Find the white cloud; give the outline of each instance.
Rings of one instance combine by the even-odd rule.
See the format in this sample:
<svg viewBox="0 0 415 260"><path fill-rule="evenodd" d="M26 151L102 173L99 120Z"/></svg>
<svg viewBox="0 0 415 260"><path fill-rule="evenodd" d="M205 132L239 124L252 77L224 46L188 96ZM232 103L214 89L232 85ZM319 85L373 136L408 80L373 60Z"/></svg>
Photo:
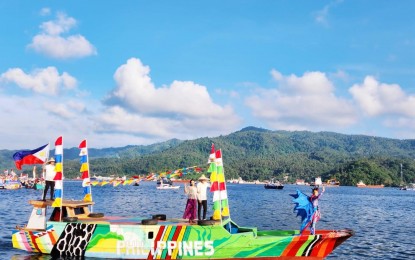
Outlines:
<svg viewBox="0 0 415 260"><path fill-rule="evenodd" d="M165 114L163 113L191 116L203 116L212 115L216 116L229 115L233 112L228 109L220 106L212 102L206 87L202 86L190 81L175 81L169 86L165 86L158 88L154 86L149 75L150 71L149 67L142 64L140 60L133 58L127 61L127 63L118 68L114 76L117 87L111 94L111 98L121 100L127 106L135 111L144 113Z"/></svg>
<svg viewBox="0 0 415 260"><path fill-rule="evenodd" d="M240 119L235 115L232 108L228 106L221 106L213 102L205 86L200 85L190 81L174 81L170 86L155 87L150 77L150 70L148 66L143 65L139 59L131 58L115 72L114 78L116 82L116 87L107 98L105 102L109 107L104 114L100 116L101 123L104 125L103 129L112 129L122 132L131 132L149 134L156 136L177 137L201 136L205 134L214 133L218 134L224 131L231 131L240 123Z"/></svg>
<svg viewBox="0 0 415 260"><path fill-rule="evenodd" d="M140 114L130 113L121 107L117 106L112 106L107 109L104 113L100 114L97 120L99 123L97 130L104 132L113 131L122 133L126 133L134 135L145 135L152 136L167 137L172 134L166 130L180 126L178 122L168 118L147 117Z"/></svg>
<svg viewBox="0 0 415 260"><path fill-rule="evenodd" d="M90 95L80 95L79 91L67 91L64 95L60 94L64 89L73 90L77 84L77 80L67 73L59 73L55 67L38 69L26 74L22 69L13 68L0 75L0 82L17 84L20 88L47 95L17 96L1 96L5 93L0 91L0 101L3 105L0 109L0 117L4 119L2 123L7 126L12 125L13 131L6 127L0 130L0 134L6 137L3 146L18 149L23 148L21 143L15 144L16 140L24 140L25 147L32 148L39 146L45 141L50 142L58 136L63 135L66 139L65 143L67 147L77 146L82 139L87 138L93 147L123 146L130 144L148 144L173 138L192 139L204 136L215 136L232 132L239 126L241 119L235 114L230 106L222 106L214 103L205 87L191 82L174 81L171 85L156 88L149 77L150 70L137 59L130 59L127 63L121 66L114 75L116 86L104 104L100 103L99 99L90 99Z"/></svg>
<svg viewBox="0 0 415 260"><path fill-rule="evenodd" d="M395 127L404 125L407 126L415 125L415 96L406 94L398 84L387 84L378 82L373 76L367 76L364 80L362 84L354 84L349 90L362 112L369 117L374 117L383 118L385 125L389 127Z"/></svg>
<svg viewBox="0 0 415 260"><path fill-rule="evenodd" d="M71 103L80 101L73 101L65 99L56 100L43 96L32 96L28 97L16 96L8 96L0 95L0 102L2 105L0 108L0 118L2 118L2 123L4 127L0 128L0 134L3 138L2 145L10 149L33 149L49 142L53 142L58 136L62 135L66 138L65 143L66 147L75 147L85 135L93 137L90 133L93 128L92 123L86 115L78 112L75 116L76 111L71 109Z"/></svg>
<svg viewBox="0 0 415 260"><path fill-rule="evenodd" d="M25 73L22 69L18 68L12 68L0 75L0 82L11 83L15 84L21 88L24 89L32 90L33 92L50 95L56 95L61 87L68 89L74 89L77 85L77 80L69 74L65 72L60 75L58 71L55 67L49 67L41 69L37 69L33 71L29 74Z"/></svg>
<svg viewBox="0 0 415 260"><path fill-rule="evenodd" d="M346 72L342 70L338 70L337 72L333 73L330 74L330 77L333 78L338 79L343 81L347 81L351 78L350 77L347 72Z"/></svg>
<svg viewBox="0 0 415 260"><path fill-rule="evenodd" d="M329 10L329 7L327 6L326 5L323 9L316 12L315 17L316 22L320 24L327 25L327 18Z"/></svg>
<svg viewBox="0 0 415 260"><path fill-rule="evenodd" d="M51 9L46 7L44 9L43 7L40 11L40 15L42 16L45 16L50 15L51 11Z"/></svg>
<svg viewBox="0 0 415 260"><path fill-rule="evenodd" d="M75 58L79 58L96 54L96 49L84 36L77 34L64 37L62 34L67 33L76 26L77 22L74 18L70 17L63 13L58 13L56 20L44 22L40 27L41 28L41 32L33 37L32 42L28 47L39 53L43 54L47 56L60 59Z"/></svg>
<svg viewBox="0 0 415 260"><path fill-rule="evenodd" d="M365 115L372 117L384 115L394 116L398 115L408 117L415 119L415 96L407 95L398 84L387 84L378 82L373 76L367 76L364 80L362 84L354 84L349 90L358 105Z"/></svg>
<svg viewBox="0 0 415 260"><path fill-rule="evenodd" d="M280 72L273 70L271 74L279 87L272 89L258 89L256 94L249 97L245 100L245 104L252 110L253 115L266 122L266 124L274 129L297 130L320 130L339 129L343 127L351 126L357 122L357 112L353 107L351 102L343 98L336 97L334 93L334 86L324 73L318 72L306 72L303 76L299 77L295 75L284 76Z"/></svg>
<svg viewBox="0 0 415 260"><path fill-rule="evenodd" d="M80 114L80 113L85 112L86 108L85 104L82 104L84 103L78 101L68 100L63 103L59 103L51 101L47 102L43 104L43 108L51 114L63 119L64 120L77 118Z"/></svg>
<svg viewBox="0 0 415 260"><path fill-rule="evenodd" d="M71 17L67 17L66 14L62 13L58 13L57 16L57 20L53 21L44 22L40 27L44 33L48 34L49 35L59 35L63 33L68 32L71 28L75 27L77 23L75 19Z"/></svg>
<svg viewBox="0 0 415 260"><path fill-rule="evenodd" d="M344 1L342 0L335 0L326 5L320 10L315 13L314 17L316 22L325 26L328 26L329 22L328 21L328 17L330 14L330 10L334 7L342 3Z"/></svg>

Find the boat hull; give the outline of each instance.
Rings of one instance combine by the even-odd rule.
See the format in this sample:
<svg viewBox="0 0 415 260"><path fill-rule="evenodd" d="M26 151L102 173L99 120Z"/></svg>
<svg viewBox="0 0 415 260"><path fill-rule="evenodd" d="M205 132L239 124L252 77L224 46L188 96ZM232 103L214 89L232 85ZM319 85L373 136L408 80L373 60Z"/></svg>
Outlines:
<svg viewBox="0 0 415 260"><path fill-rule="evenodd" d="M266 185L268 184L264 185L264 188L267 189L282 189L285 187L282 185Z"/></svg>
<svg viewBox="0 0 415 260"><path fill-rule="evenodd" d="M320 231L314 236L306 232L300 235L298 231L280 231L276 230L266 231L259 231L255 228L247 227L239 227L232 222L225 226L210 223L206 224L191 225L181 220L150 221L146 222L139 218L126 219L113 217L85 221L69 222L62 222L48 221L46 230L32 230L18 229L14 230L12 235L13 247L30 252L49 254L56 258L77 256L103 258L132 259L268 259L322 259L332 252L341 243L353 235L353 231L348 230L336 231Z"/></svg>

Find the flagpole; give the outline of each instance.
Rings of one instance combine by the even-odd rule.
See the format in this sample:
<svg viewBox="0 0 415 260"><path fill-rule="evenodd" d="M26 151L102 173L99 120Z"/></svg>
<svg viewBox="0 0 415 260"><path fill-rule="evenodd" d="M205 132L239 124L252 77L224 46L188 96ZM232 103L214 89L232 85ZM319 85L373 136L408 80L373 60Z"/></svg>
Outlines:
<svg viewBox="0 0 415 260"><path fill-rule="evenodd" d="M222 194L222 190L220 190L220 184L219 179L218 177L219 194L220 210L220 214L221 225L222 227L223 221L222 210L223 212L222 205L222 200L221 196ZM223 168L223 159L221 149L219 149L221 156L222 164L222 168ZM224 181L225 191L226 189L226 182L224 177ZM217 163L215 159L216 170L217 172ZM221 170L223 171L223 178L224 176L224 169ZM215 153L215 158L216 156L216 151Z"/></svg>
<svg viewBox="0 0 415 260"><path fill-rule="evenodd" d="M87 165L88 175L89 183L88 181L90 195L91 199L91 201L93 201L92 198L92 189L90 177L91 176L90 172L90 168L89 164L90 164L89 160L89 156L88 145L87 139L85 139L86 141L87 157ZM93 211L93 205L89 206L91 207L91 214Z"/></svg>
<svg viewBox="0 0 415 260"><path fill-rule="evenodd" d="M50 142L48 142L48 148L46 158L45 164L48 159L49 161L50 149Z"/></svg>
<svg viewBox="0 0 415 260"><path fill-rule="evenodd" d="M41 182L43 185L42 196L42 200L43 198L43 194L45 190L44 190L46 187L46 182L44 168L46 163L49 159L50 151L50 142L48 142L48 147L47 145L48 149L47 150L45 163L42 166L42 179L41 177L42 182Z"/></svg>
<svg viewBox="0 0 415 260"><path fill-rule="evenodd" d="M62 174L62 181L61 179L62 184L61 184L62 186L61 195L60 212L60 221L62 221L62 207L64 195L64 191L63 187L64 181L64 176L63 163L63 159L64 155L63 150L64 145L63 140L63 136L62 139L62 152L61 156L62 160L61 165L62 163L62 170L61 168ZM55 153L56 151L56 146L55 148Z"/></svg>
<svg viewBox="0 0 415 260"><path fill-rule="evenodd" d="M224 159L223 161L223 155L221 149L220 150L222 163L222 167L224 182L224 191L225 189L227 194L227 191L225 175L225 171L223 163ZM227 195L227 202L228 206L227 204L228 212L228 218L231 219L230 214L230 212L229 199ZM231 224L229 220L228 223L229 230L231 230ZM221 202L221 207L222 205L222 200ZM221 218L222 220L222 217Z"/></svg>

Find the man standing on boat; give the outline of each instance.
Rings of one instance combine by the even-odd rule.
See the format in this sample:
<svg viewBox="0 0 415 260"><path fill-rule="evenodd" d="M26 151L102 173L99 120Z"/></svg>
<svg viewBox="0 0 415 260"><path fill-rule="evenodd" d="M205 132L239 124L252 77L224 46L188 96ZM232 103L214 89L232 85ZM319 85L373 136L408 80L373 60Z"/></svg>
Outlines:
<svg viewBox="0 0 415 260"><path fill-rule="evenodd" d="M42 200L45 201L46 201L46 197L48 189L50 188L50 199L53 200L54 190L55 183L54 178L56 174L55 167L55 160L52 156L52 158L50 158L46 164L43 169L43 176L46 182L43 194L43 196Z"/></svg>
<svg viewBox="0 0 415 260"><path fill-rule="evenodd" d="M210 183L207 182L208 178L203 174L198 180L197 187L198 207L198 219L201 220L206 220L207 208L207 188L210 187ZM203 209L203 219L202 216L202 207Z"/></svg>

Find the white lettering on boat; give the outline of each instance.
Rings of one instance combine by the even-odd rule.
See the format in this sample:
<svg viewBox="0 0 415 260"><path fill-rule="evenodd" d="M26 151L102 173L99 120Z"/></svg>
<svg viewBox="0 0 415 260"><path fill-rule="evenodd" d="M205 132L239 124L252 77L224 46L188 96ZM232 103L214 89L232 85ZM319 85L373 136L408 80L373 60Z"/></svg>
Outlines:
<svg viewBox="0 0 415 260"><path fill-rule="evenodd" d="M167 241L169 242L161 241L157 241L157 247L155 248L151 247L150 251L152 255L157 255L161 256L163 250L167 250L167 255L171 256L177 249L177 255L182 256L211 256L214 254L214 250L213 241ZM117 254L134 255L144 255L148 254L148 249L145 248L143 241L137 240L127 240L121 241L117 240Z"/></svg>

